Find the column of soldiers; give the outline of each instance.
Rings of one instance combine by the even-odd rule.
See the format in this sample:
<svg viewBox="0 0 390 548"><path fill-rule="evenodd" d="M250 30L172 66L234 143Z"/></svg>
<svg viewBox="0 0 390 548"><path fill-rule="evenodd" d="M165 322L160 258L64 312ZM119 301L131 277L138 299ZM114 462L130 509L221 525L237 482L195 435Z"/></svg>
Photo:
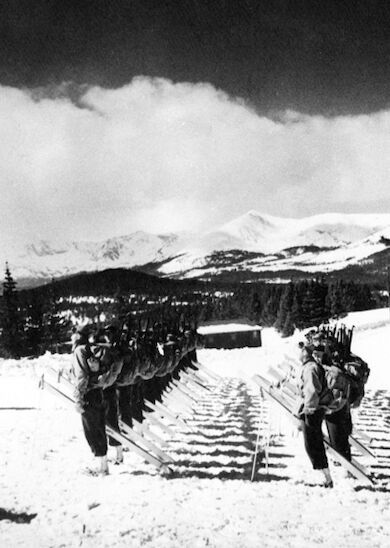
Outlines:
<svg viewBox="0 0 390 548"><path fill-rule="evenodd" d="M75 390L74 395L77 410L81 415L84 433L92 452L99 462L97 467L92 469L91 473L108 474L106 424L119 431L119 419L131 428L134 420L142 423L148 402L162 401L162 394L172 380L180 378L180 372L189 368L196 369L196 349L202 344L193 321L182 320L169 324L158 322L144 330L132 327L133 320L129 317L120 327L112 324L99 328L89 325L79 327L72 336L72 348L74 355L72 372ZM109 445L116 447L116 463L120 464L123 460L122 445L110 436L108 440Z"/></svg>

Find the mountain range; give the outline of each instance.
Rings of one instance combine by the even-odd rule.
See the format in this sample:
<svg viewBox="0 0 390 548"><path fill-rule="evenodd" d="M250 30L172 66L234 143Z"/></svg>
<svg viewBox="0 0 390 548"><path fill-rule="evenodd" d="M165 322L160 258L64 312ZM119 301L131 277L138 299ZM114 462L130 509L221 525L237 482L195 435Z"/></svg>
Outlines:
<svg viewBox="0 0 390 548"><path fill-rule="evenodd" d="M253 210L213 230L202 234L184 233L157 235L140 231L124 236L110 238L101 242L87 241L40 241L28 244L13 257L2 257L3 261L8 259L14 278L25 285L33 285L55 278L83 272L99 271L111 268L129 268L142 270L162 276L181 278L201 277L206 278L238 274L243 279L266 273L285 273L292 270L310 273L338 271L356 265L366 265L390 247L390 214L322 214L299 219L284 218L262 214Z"/></svg>

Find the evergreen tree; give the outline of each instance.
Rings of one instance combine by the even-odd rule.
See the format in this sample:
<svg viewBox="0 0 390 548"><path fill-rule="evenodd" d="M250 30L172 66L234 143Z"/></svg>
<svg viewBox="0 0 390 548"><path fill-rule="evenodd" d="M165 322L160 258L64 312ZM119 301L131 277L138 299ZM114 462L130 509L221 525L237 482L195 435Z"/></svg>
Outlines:
<svg viewBox="0 0 390 548"><path fill-rule="evenodd" d="M260 298L258 293L254 292L251 303L250 309L249 318L257 323L259 323L261 318L262 306Z"/></svg>
<svg viewBox="0 0 390 548"><path fill-rule="evenodd" d="M371 309L376 307L376 303L372 292L369 286L365 284L357 286L356 293L354 310L364 310Z"/></svg>
<svg viewBox="0 0 390 548"><path fill-rule="evenodd" d="M206 301L203 311L202 318L203 321L209 321L213 318L214 314L213 315L214 309L212 296L208 295Z"/></svg>
<svg viewBox="0 0 390 548"><path fill-rule="evenodd" d="M294 334L295 328L292 316L292 313L289 311L286 316L283 327L281 331L282 335L282 337L288 337Z"/></svg>
<svg viewBox="0 0 390 548"><path fill-rule="evenodd" d="M294 290L294 286L293 282L290 282L283 291L280 301L277 316L274 326L278 331L283 331L287 316L290 314L290 322L291 320L291 310L293 302Z"/></svg>
<svg viewBox="0 0 390 548"><path fill-rule="evenodd" d="M294 327L294 328L303 329L304 327L303 318L302 301L302 297L299 290L299 284L294 284L294 291L291 310L290 319Z"/></svg>
<svg viewBox="0 0 390 548"><path fill-rule="evenodd" d="M302 305L303 320L304 327L319 325L323 322L327 321L329 317L329 313L326 304L327 286L323 281L313 280L308 283L307 288L303 296Z"/></svg>
<svg viewBox="0 0 390 548"><path fill-rule="evenodd" d="M277 318L277 314L279 308L282 289L276 286L275 287L271 285L265 303L263 307L261 319L261 323L266 326L273 326Z"/></svg>
<svg viewBox="0 0 390 548"><path fill-rule="evenodd" d="M5 278L3 285L3 290L1 312L0 320L1 324L1 340L0 345L4 356L18 358L23 354L23 324L19 306L18 295L16 289L16 283L11 274L8 263L6 263Z"/></svg>
<svg viewBox="0 0 390 548"><path fill-rule="evenodd" d="M30 355L35 355L37 356L41 354L44 341L44 305L41 297L36 291L31 294L29 301L26 304L25 338L26 352Z"/></svg>
<svg viewBox="0 0 390 548"><path fill-rule="evenodd" d="M345 284L344 285L343 290L341 298L342 298L342 305L343 309L347 312L355 310L355 306L356 296L357 293L355 284L353 282L349 282Z"/></svg>
<svg viewBox="0 0 390 548"><path fill-rule="evenodd" d="M58 304L58 298L54 282L52 279L47 296L43 319L44 326L43 341L44 348L52 352L59 352L59 345L62 341L62 338L66 335L63 333L66 326L62 320Z"/></svg>
<svg viewBox="0 0 390 548"><path fill-rule="evenodd" d="M119 286L114 296L113 311L113 315L116 321L119 325L123 325L128 314L130 310L129 304L124 296L120 291Z"/></svg>
<svg viewBox="0 0 390 548"><path fill-rule="evenodd" d="M347 311L345 307L345 300L343 299L344 289L344 282L341 280L333 284L331 284L328 290L327 301L327 305L329 312L329 316L332 318L338 318L344 316Z"/></svg>

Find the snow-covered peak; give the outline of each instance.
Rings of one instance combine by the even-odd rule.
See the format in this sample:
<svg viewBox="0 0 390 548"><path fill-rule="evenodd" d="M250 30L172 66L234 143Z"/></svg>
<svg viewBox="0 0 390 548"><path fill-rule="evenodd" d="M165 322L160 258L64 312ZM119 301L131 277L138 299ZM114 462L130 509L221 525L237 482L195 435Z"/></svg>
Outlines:
<svg viewBox="0 0 390 548"><path fill-rule="evenodd" d="M252 210L247 213L223 225L219 230L220 232L224 232L236 237L250 241L256 242L264 238L278 227L277 218L272 218L255 211L256 210Z"/></svg>
<svg viewBox="0 0 390 548"><path fill-rule="evenodd" d="M207 239L209 248L214 245L214 249L227 249L226 245L222 248L221 243L228 242L234 242L236 248L265 253L274 253L290 247L301 246L334 247L348 245L368 237L379 231L384 231L390 227L390 214L345 214L333 213L321 214L299 219L284 218L262 214L252 209L247 213L223 225L216 231L209 233Z"/></svg>
<svg viewBox="0 0 390 548"><path fill-rule="evenodd" d="M72 274L83 271L100 270L111 268L129 268L152 264L163 274L182 276L201 275L206 272L217 274L221 270L229 268L252 271L271 270L283 270L291 268L316 271L336 270L364 259L390 245L390 214L345 214L333 213L321 214L299 219L275 217L252 210L204 234L183 233L153 234L143 231L139 231L126 235L112 237L102 241L55 241L43 240L29 244L17 257L1 257L2 262L10 258L12 273L17 278L47 278Z"/></svg>

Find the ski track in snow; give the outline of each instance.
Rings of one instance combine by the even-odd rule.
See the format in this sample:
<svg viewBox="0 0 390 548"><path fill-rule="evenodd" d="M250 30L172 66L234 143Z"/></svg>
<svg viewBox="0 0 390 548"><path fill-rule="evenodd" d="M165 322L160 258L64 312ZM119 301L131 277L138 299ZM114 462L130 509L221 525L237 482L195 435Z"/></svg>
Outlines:
<svg viewBox="0 0 390 548"><path fill-rule="evenodd" d="M18 514L38 514L28 523L23 524L0 518L0 544L2 548L137 547L195 548L208 546L217 548L300 547L335 547L384 548L390 546L390 390L369 389L361 407L354 412L354 425L373 438L372 447L377 457L376 463L359 456L359 461L367 465L375 479L375 486L365 487L357 480L344 478L343 468L331 465L335 483L333 491L321 488L304 452L302 438L275 405L262 400L258 390L249 380L254 370L264 367L269 357L261 348L228 351L200 351L201 361L222 376L220 381L197 396L193 416L187 421L192 431L173 425L174 437L159 433L168 442L164 450L174 458L173 475L166 477L129 452L125 453L125 464L110 467L111 476L100 478L89 477L80 471L90 463L90 452L81 432L80 417L50 394L37 390L36 381L30 374L34 365L30 362L4 362L0 379L0 407L23 407L31 409L4 409L0 411L0 433L2 444L0 459L0 507ZM253 453L258 432L260 444L254 481L250 481L253 462ZM66 356L46 357L58 364L68 360ZM264 451L270 438L268 462Z"/></svg>

